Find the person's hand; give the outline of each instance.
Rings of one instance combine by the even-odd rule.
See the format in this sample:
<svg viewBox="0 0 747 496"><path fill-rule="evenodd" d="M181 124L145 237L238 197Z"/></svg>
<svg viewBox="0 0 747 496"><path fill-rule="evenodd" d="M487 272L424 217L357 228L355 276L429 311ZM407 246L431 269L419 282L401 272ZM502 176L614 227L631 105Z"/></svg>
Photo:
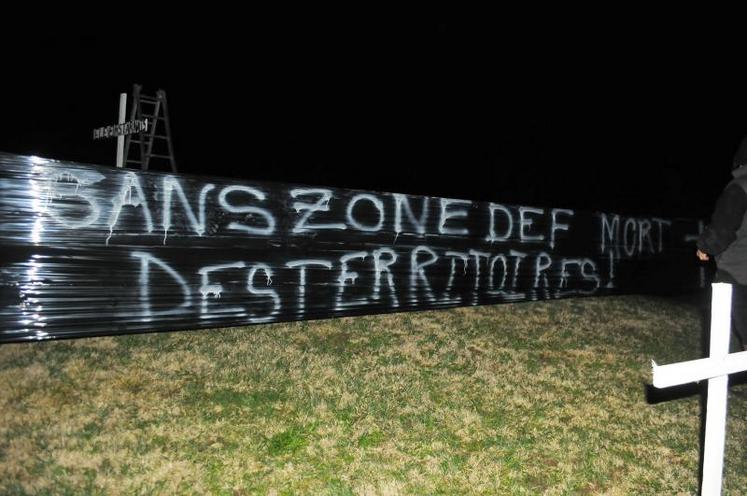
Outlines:
<svg viewBox="0 0 747 496"><path fill-rule="evenodd" d="M696 253L697 256L700 261L709 261L710 257L708 254L698 249Z"/></svg>

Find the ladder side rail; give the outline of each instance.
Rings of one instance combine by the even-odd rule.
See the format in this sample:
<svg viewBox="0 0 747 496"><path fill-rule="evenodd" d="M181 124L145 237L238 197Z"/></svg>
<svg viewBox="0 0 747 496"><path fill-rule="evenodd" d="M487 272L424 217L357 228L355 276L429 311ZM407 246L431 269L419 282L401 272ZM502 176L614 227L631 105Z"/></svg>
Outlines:
<svg viewBox="0 0 747 496"><path fill-rule="evenodd" d="M144 132L140 131L139 134L140 160L141 166L141 170L146 171L148 170L148 164L147 157L145 153L145 138L146 136ZM137 116L136 116L138 120L142 120L142 110L140 98L141 85L135 85L134 91L136 104Z"/></svg>
<svg viewBox="0 0 747 496"><path fill-rule="evenodd" d="M139 85L135 84L133 87L133 100L132 105L130 111L130 116L129 120L132 121L134 120L137 114L136 108L138 99L139 91ZM130 159L130 149L132 142L132 135L126 135L125 140L124 168L128 166L127 165L128 161L132 162L132 159Z"/></svg>
<svg viewBox="0 0 747 496"><path fill-rule="evenodd" d="M165 132L169 155L171 168L173 173L177 173L177 167L172 144L170 124L167 106L166 92L163 90L159 90L158 93L159 100L163 100L163 112L164 116Z"/></svg>
<svg viewBox="0 0 747 496"><path fill-rule="evenodd" d="M144 157L145 170L147 170L149 166L150 161L153 155L153 150L154 138L157 126L158 119L157 118L160 112L161 101L158 101L153 112L153 122L151 127L148 133L148 142L146 151Z"/></svg>

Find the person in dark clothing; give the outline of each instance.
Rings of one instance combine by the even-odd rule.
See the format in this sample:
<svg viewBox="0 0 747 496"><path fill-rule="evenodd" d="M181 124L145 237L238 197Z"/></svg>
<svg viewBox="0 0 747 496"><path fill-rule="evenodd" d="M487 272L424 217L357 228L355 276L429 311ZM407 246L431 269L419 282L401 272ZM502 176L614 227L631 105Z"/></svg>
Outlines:
<svg viewBox="0 0 747 496"><path fill-rule="evenodd" d="M704 229L697 242L697 257L702 261L708 261L711 256L715 257L717 268L715 281L732 284L732 326L740 342L742 349L747 350L747 148L747 137L742 140L734 158L732 174L734 178L726 187L718 199L709 225Z"/></svg>

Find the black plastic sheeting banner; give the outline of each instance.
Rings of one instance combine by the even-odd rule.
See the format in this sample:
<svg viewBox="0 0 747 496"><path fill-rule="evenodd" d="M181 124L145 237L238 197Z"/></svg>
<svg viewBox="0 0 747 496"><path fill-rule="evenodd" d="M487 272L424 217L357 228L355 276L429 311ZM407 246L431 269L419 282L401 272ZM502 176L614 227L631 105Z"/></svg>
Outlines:
<svg viewBox="0 0 747 496"><path fill-rule="evenodd" d="M703 276L693 254L699 222L501 204L454 199L143 172L0 154L0 342L220 327L295 320L618 293L701 287Z"/></svg>

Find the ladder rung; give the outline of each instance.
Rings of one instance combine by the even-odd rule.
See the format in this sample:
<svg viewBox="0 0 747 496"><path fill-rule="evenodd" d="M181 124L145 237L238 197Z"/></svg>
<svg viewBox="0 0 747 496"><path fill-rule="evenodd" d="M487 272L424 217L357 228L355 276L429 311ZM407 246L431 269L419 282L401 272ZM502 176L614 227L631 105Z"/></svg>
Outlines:
<svg viewBox="0 0 747 496"><path fill-rule="evenodd" d="M162 116L157 117L150 115L142 114L142 117L153 120L164 120L166 119Z"/></svg>
<svg viewBox="0 0 747 496"><path fill-rule="evenodd" d="M167 155L155 154L149 154L148 156L150 157L171 159L171 156Z"/></svg>
<svg viewBox="0 0 747 496"><path fill-rule="evenodd" d="M157 98L146 96L142 96L141 94L140 99L140 101L150 103L157 103L159 100Z"/></svg>

